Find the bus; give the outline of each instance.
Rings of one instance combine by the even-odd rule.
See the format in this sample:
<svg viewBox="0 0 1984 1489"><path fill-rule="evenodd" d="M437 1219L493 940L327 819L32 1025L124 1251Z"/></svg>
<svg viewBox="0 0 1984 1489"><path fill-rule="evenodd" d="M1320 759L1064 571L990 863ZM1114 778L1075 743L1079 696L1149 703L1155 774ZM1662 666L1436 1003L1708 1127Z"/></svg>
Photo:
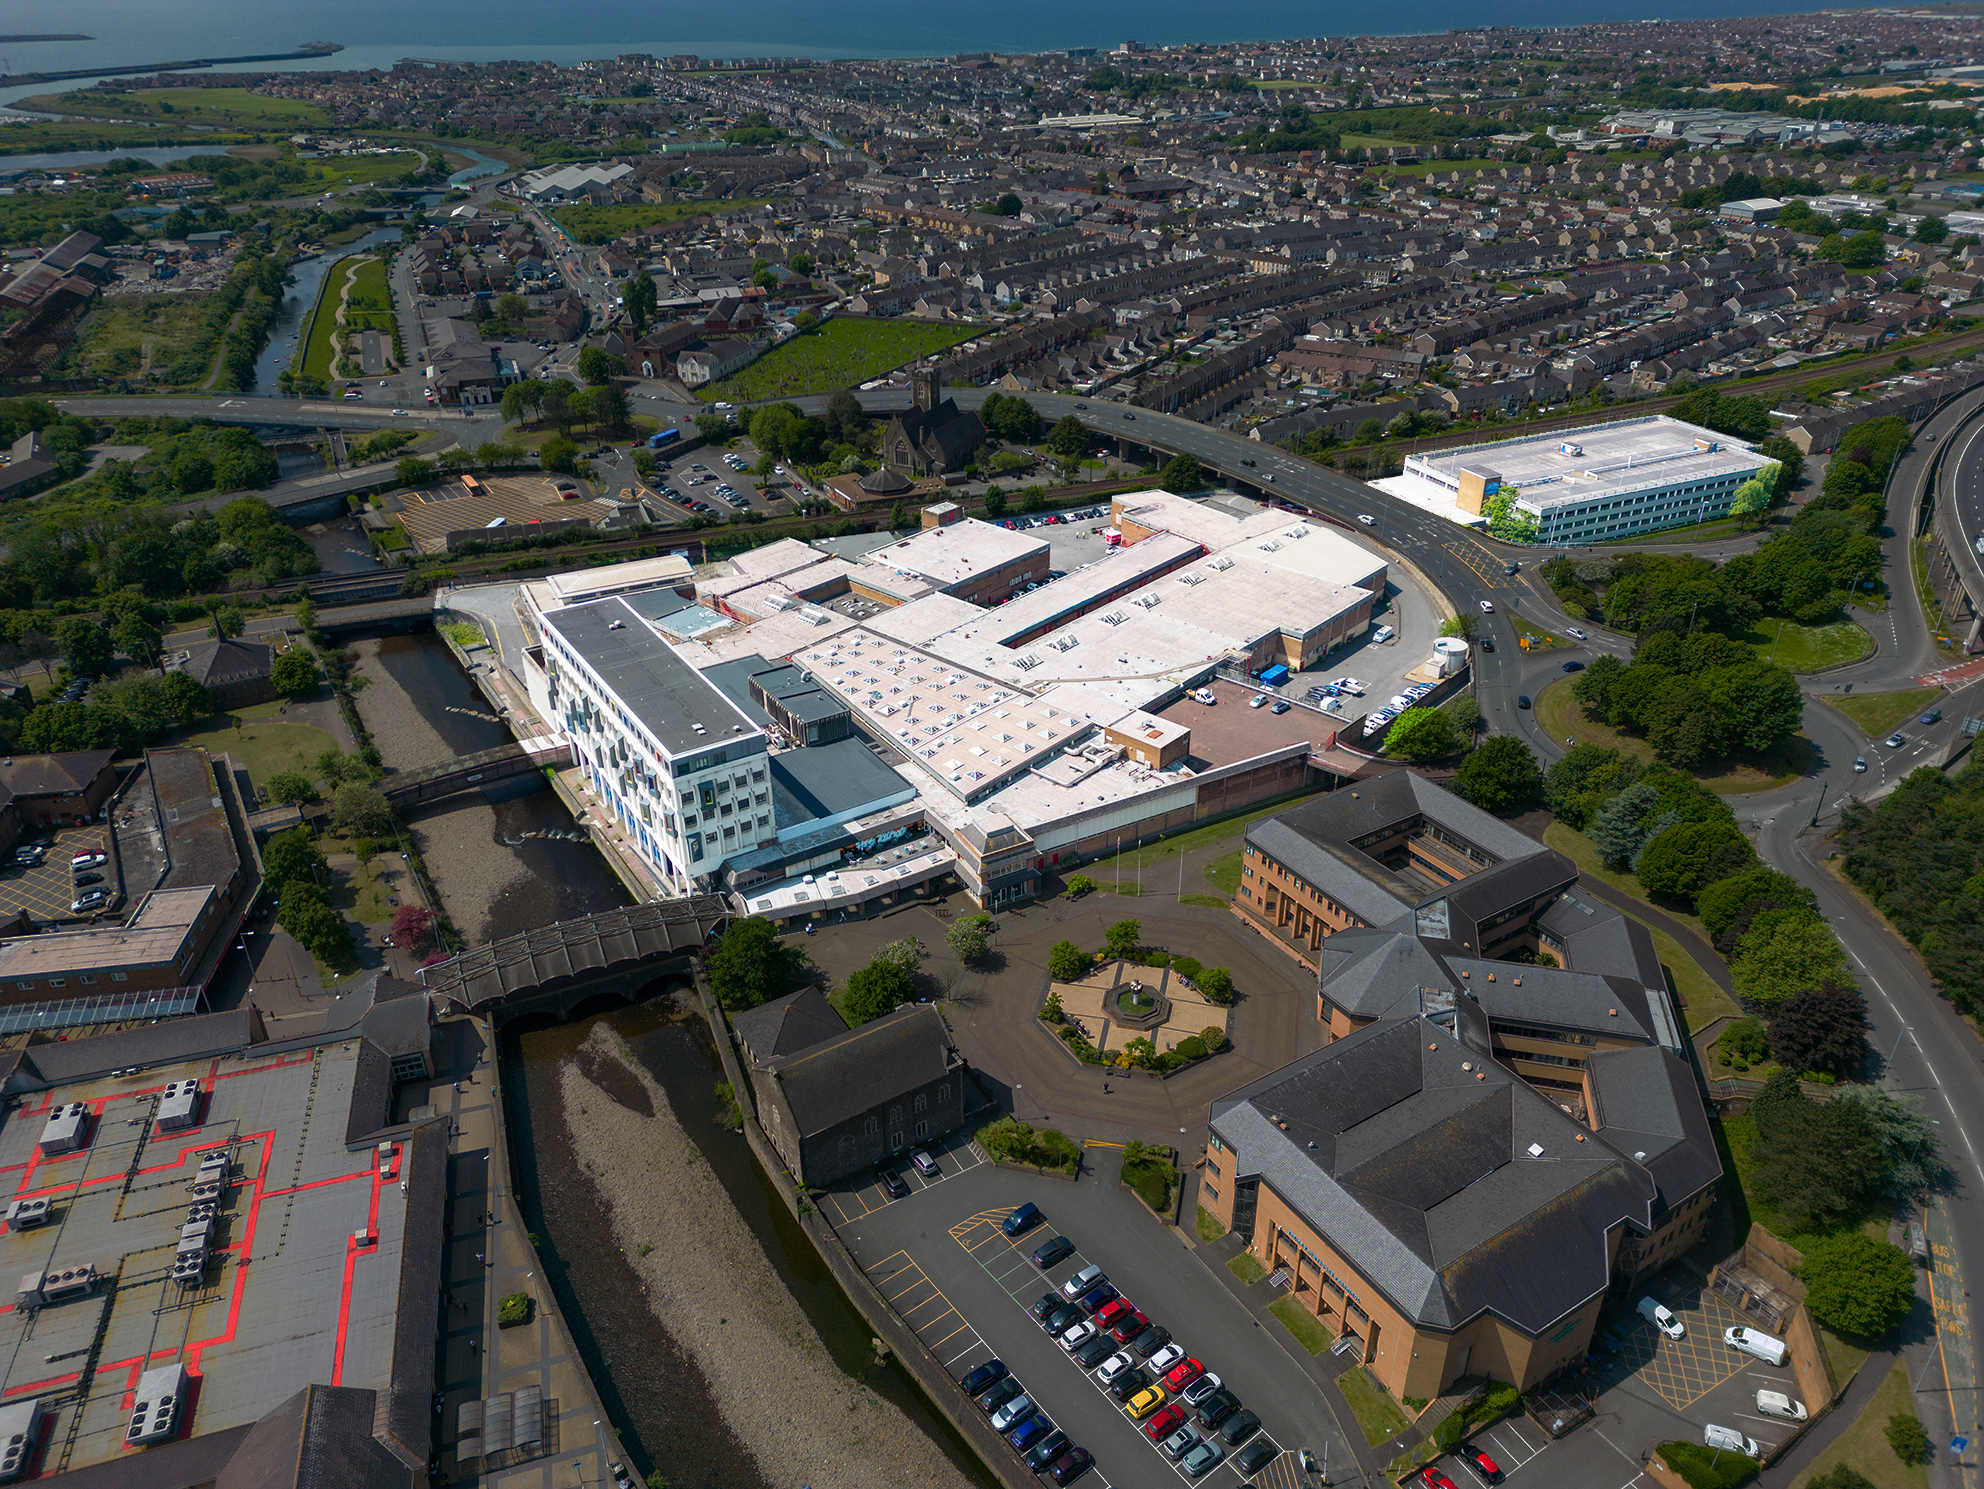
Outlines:
<svg viewBox="0 0 1984 1489"><path fill-rule="evenodd" d="M649 449L658 449L677 441L680 437L680 429L670 428L661 431L649 437L647 444Z"/></svg>

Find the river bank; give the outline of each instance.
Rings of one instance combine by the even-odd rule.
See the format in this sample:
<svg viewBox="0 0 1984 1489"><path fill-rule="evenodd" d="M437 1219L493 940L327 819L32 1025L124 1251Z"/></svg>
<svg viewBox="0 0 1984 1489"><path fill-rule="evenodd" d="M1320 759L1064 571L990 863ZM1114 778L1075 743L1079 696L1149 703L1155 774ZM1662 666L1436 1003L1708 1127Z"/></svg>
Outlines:
<svg viewBox="0 0 1984 1489"><path fill-rule="evenodd" d="M967 1489L971 1482L899 1408L862 1382L842 1373L800 1305L777 1274L658 1084L619 1035L603 1022L594 1025L577 1059L560 1066L559 1079L565 1134L610 1220L613 1243L639 1278L647 1309L672 1340L692 1357L724 1422L769 1484L808 1484L819 1489Z"/></svg>

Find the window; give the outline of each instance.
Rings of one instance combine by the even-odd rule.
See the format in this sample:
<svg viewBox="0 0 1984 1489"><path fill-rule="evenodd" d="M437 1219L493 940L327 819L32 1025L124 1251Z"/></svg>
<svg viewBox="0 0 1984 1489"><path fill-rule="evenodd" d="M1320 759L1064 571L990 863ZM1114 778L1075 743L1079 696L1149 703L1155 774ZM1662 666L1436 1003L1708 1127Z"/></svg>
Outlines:
<svg viewBox="0 0 1984 1489"><path fill-rule="evenodd" d="M62 978L51 978L49 981L49 988L61 988L66 986L66 979Z"/></svg>
<svg viewBox="0 0 1984 1489"><path fill-rule="evenodd" d="M127 974L120 972L113 972L111 976L112 982L123 982L127 980Z"/></svg>
<svg viewBox="0 0 1984 1489"><path fill-rule="evenodd" d="M21 991L31 991L35 988L35 984L31 981L22 981L17 983L17 989Z"/></svg>
<svg viewBox="0 0 1984 1489"><path fill-rule="evenodd" d="M1209 1184L1202 1183L1201 1188L1205 1195L1217 1201L1220 1197L1220 1191L1215 1187Z"/></svg>
<svg viewBox="0 0 1984 1489"><path fill-rule="evenodd" d="M939 1085L938 1098L939 1102L947 1104L951 1098L950 1085L947 1081Z"/></svg>
<svg viewBox="0 0 1984 1489"><path fill-rule="evenodd" d="M899 1126L903 1118L903 1108L899 1103L891 1105L889 1112L889 1122L892 1127Z"/></svg>
<svg viewBox="0 0 1984 1489"><path fill-rule="evenodd" d="M871 1138L877 1136L879 1132L878 1120L871 1115L865 1118L863 1128L864 1135Z"/></svg>
<svg viewBox="0 0 1984 1489"><path fill-rule="evenodd" d="M915 1136L919 1139L925 1138L927 1134L928 1125L927 1121L918 1121L915 1126Z"/></svg>
<svg viewBox="0 0 1984 1489"><path fill-rule="evenodd" d="M914 1098L913 1105L914 1111L919 1114L923 1113L927 1108L927 1099L926 1095L922 1093L918 1093Z"/></svg>

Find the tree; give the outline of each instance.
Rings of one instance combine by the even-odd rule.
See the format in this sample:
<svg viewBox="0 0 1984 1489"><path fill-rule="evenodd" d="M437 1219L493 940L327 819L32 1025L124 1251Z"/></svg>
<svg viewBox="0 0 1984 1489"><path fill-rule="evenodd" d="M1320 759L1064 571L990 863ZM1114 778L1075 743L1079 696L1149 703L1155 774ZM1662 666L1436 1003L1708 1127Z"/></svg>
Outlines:
<svg viewBox="0 0 1984 1489"><path fill-rule="evenodd" d="M1007 192L1002 194L994 204L994 209L999 216L1016 217L1020 215L1023 209L1023 203L1016 193Z"/></svg>
<svg viewBox="0 0 1984 1489"><path fill-rule="evenodd" d="M788 994L800 986L806 964L803 950L782 943L771 923L759 916L733 922L707 957L706 969L712 990L723 1008L734 1012L748 1009Z"/></svg>
<svg viewBox="0 0 1984 1489"><path fill-rule="evenodd" d="M1728 821L1675 824L1651 839L1642 850L1635 870L1641 886L1650 894L1690 900L1707 884L1754 864L1755 852L1739 829Z"/></svg>
<svg viewBox="0 0 1984 1489"><path fill-rule="evenodd" d="M1948 236L1949 230L1946 222L1943 218L1932 215L1925 215L1917 225L1914 235L1917 241L1929 244L1942 243Z"/></svg>
<svg viewBox="0 0 1984 1489"><path fill-rule="evenodd" d="M572 391L568 385L560 381L542 383L541 406L542 418L555 426L562 435L567 434L574 420L574 413L572 405Z"/></svg>
<svg viewBox="0 0 1984 1489"><path fill-rule="evenodd" d="M353 934L346 920L330 903L323 890L310 882L292 882L283 893L277 916L278 923L316 957L326 962L336 963L350 957L354 948Z"/></svg>
<svg viewBox="0 0 1984 1489"><path fill-rule="evenodd" d="M1477 619L1474 615L1462 613L1449 618L1440 626L1438 634L1443 637L1454 637L1471 640L1476 634L1478 628Z"/></svg>
<svg viewBox="0 0 1984 1489"><path fill-rule="evenodd" d="M1063 939L1050 948L1048 963L1050 977L1057 981L1070 982L1081 980L1092 968L1092 958L1072 941Z"/></svg>
<svg viewBox="0 0 1984 1489"><path fill-rule="evenodd" d="M163 650L163 638L159 629L136 615L127 615L116 622L110 636L116 648L140 666L153 669L158 666Z"/></svg>
<svg viewBox="0 0 1984 1489"><path fill-rule="evenodd" d="M1933 1445L1919 1417L1911 1411L1891 1413L1883 1431L1891 1449L1903 1463L1920 1464L1932 1457Z"/></svg>
<svg viewBox="0 0 1984 1489"><path fill-rule="evenodd" d="M395 467L395 479L398 484L406 486L416 486L425 484L435 479L436 467L433 462L409 455L397 460Z"/></svg>
<svg viewBox="0 0 1984 1489"><path fill-rule="evenodd" d="M1219 1005L1230 1004L1233 996L1232 978L1229 969L1221 967L1204 968L1194 980L1195 986L1212 1002Z"/></svg>
<svg viewBox="0 0 1984 1489"><path fill-rule="evenodd" d="M1465 739L1470 739L1486 728L1486 722L1477 702L1471 693L1462 693L1456 695L1440 707Z"/></svg>
<svg viewBox="0 0 1984 1489"><path fill-rule="evenodd" d="M321 752L315 763L318 775L328 786L335 787L346 782L370 780L370 774L362 759L333 747Z"/></svg>
<svg viewBox="0 0 1984 1489"><path fill-rule="evenodd" d="M1880 1139L1862 1106L1836 1098L1815 1102L1804 1097L1794 1074L1781 1069L1769 1079L1749 1111L1757 1136L1752 1152L1757 1161L1755 1181L1757 1191L1780 1211L1789 1224L1802 1230L1822 1228L1854 1216L1882 1187L1886 1167Z"/></svg>
<svg viewBox="0 0 1984 1489"><path fill-rule="evenodd" d="M624 433L630 424L631 408L625 388L619 382L609 382L592 390L592 420L597 427L617 435Z"/></svg>
<svg viewBox="0 0 1984 1489"><path fill-rule="evenodd" d="M417 953L424 950L435 937L437 925L436 917L432 911L421 905L405 904L400 906L392 921L391 934L395 944Z"/></svg>
<svg viewBox="0 0 1984 1489"><path fill-rule="evenodd" d="M62 621L55 629L55 642L61 656L76 677L99 676L108 670L113 654L112 638L97 622L79 617Z"/></svg>
<svg viewBox="0 0 1984 1489"><path fill-rule="evenodd" d="M913 973L920 964L923 950L921 941L913 936L892 941L879 948L874 960L900 967Z"/></svg>
<svg viewBox="0 0 1984 1489"><path fill-rule="evenodd" d="M1914 1270L1905 1253L1885 1241L1877 1241L1856 1229L1805 1243L1799 1276L1807 1288L1806 1306L1816 1321L1837 1333L1870 1341L1883 1338L1905 1319L1915 1302Z"/></svg>
<svg viewBox="0 0 1984 1489"><path fill-rule="evenodd" d="M1196 458L1188 454L1181 454L1168 461L1160 474L1159 483L1162 489L1173 494L1186 494L1204 490L1208 484L1201 467Z"/></svg>
<svg viewBox="0 0 1984 1489"><path fill-rule="evenodd" d="M624 360L590 344L580 350L576 363L576 368L580 376L588 386L598 387L606 384L616 377L623 376L626 370Z"/></svg>
<svg viewBox="0 0 1984 1489"><path fill-rule="evenodd" d="M1898 1098L1875 1085L1856 1085L1844 1088L1833 1098L1860 1106L1879 1142L1886 1167L1881 1189L1890 1198L1915 1200L1926 1192L1946 1189L1953 1181L1954 1173L1942 1156L1940 1138L1934 1124L1922 1114L1919 1097Z"/></svg>
<svg viewBox="0 0 1984 1489"><path fill-rule="evenodd" d="M850 975L842 1002L843 1008L851 1024L863 1024L885 1015L915 998L914 974L900 963L878 959Z"/></svg>
<svg viewBox="0 0 1984 1489"><path fill-rule="evenodd" d="M1825 921L1806 912L1786 910L1762 918L1738 941L1732 973L1735 990L1744 1001L1765 1010L1789 997L1829 983L1850 984L1851 978L1844 952Z"/></svg>
<svg viewBox="0 0 1984 1489"><path fill-rule="evenodd" d="M280 899L294 880L315 885L328 877L328 866L323 856L313 843L306 828L298 827L270 836L262 851L264 879L270 893Z"/></svg>
<svg viewBox="0 0 1984 1489"><path fill-rule="evenodd" d="M271 681L277 691L291 697L300 698L314 691L322 679L322 672L314 656L306 648L290 647L276 657L271 667Z"/></svg>
<svg viewBox="0 0 1984 1489"><path fill-rule="evenodd" d="M498 296L495 301L495 310L497 318L513 328L520 328L530 313L527 300L521 295L509 292Z"/></svg>
<svg viewBox="0 0 1984 1489"><path fill-rule="evenodd" d="M318 799L319 794L313 782L301 772L287 771L274 774L264 783L264 793L271 800L299 806Z"/></svg>
<svg viewBox="0 0 1984 1489"><path fill-rule="evenodd" d="M1867 1033L1869 1026L1864 999L1857 989L1841 983L1828 983L1784 998L1768 1011L1768 1035L1770 1047L1785 1068L1800 1074L1816 1072L1846 1079L1858 1073L1868 1053Z"/></svg>
<svg viewBox="0 0 1984 1489"><path fill-rule="evenodd" d="M528 421L530 415L542 407L549 387L547 383L533 378L512 383L504 389L500 406L503 418L507 421L523 423Z"/></svg>
<svg viewBox="0 0 1984 1489"><path fill-rule="evenodd" d="M1078 456L1090 447L1092 437L1078 417L1070 413L1056 423L1045 441L1045 447L1053 454L1066 458Z"/></svg>
<svg viewBox="0 0 1984 1489"><path fill-rule="evenodd" d="M1095 891L1097 887L1096 881L1085 873L1075 873L1068 878L1066 885L1066 894L1068 898L1073 899Z"/></svg>
<svg viewBox="0 0 1984 1489"><path fill-rule="evenodd" d="M1390 726L1383 742L1387 755L1406 760L1427 760L1441 758L1458 752L1465 743L1462 734L1451 719L1437 708L1415 707L1400 713Z"/></svg>
<svg viewBox="0 0 1984 1489"><path fill-rule="evenodd" d="M331 824L337 832L350 836L385 836L395 831L395 821L391 805L382 793L369 786L351 783L338 786L331 794Z"/></svg>
<svg viewBox="0 0 1984 1489"><path fill-rule="evenodd" d="M1642 819L1659 798L1658 790L1647 782L1639 781L1623 789L1601 808L1591 820L1588 833L1595 849L1607 867L1623 872L1631 866L1647 836Z"/></svg>
<svg viewBox="0 0 1984 1489"><path fill-rule="evenodd" d="M562 436L547 440L540 448L540 467L548 471L570 474L576 470L578 451L576 443Z"/></svg>
<svg viewBox="0 0 1984 1489"><path fill-rule="evenodd" d="M1696 909L1711 937L1719 940L1745 910L1801 907L1816 914L1817 902L1814 893L1798 881L1774 869L1760 865L1707 884L1696 897Z"/></svg>
<svg viewBox="0 0 1984 1489"><path fill-rule="evenodd" d="M658 308L658 289L646 266L638 268L625 287L622 300L637 334L644 332L647 322L656 315Z"/></svg>
<svg viewBox="0 0 1984 1489"><path fill-rule="evenodd" d="M993 922L989 915L980 914L956 918L946 932L946 942L953 954L962 962L969 965L978 961L986 954Z"/></svg>
<svg viewBox="0 0 1984 1489"><path fill-rule="evenodd" d="M1537 797L1542 785L1541 772L1528 745L1512 736L1495 736L1485 741L1463 761L1454 781L1455 792L1484 810L1503 815L1522 809Z"/></svg>
<svg viewBox="0 0 1984 1489"><path fill-rule="evenodd" d="M1141 922L1135 918L1127 918L1110 925L1105 932L1104 953L1107 958L1128 958L1140 947Z"/></svg>
<svg viewBox="0 0 1984 1489"><path fill-rule="evenodd" d="M985 516L990 519L1003 518L1007 509L1007 499L1005 493L995 485L987 489L984 496L984 508Z"/></svg>

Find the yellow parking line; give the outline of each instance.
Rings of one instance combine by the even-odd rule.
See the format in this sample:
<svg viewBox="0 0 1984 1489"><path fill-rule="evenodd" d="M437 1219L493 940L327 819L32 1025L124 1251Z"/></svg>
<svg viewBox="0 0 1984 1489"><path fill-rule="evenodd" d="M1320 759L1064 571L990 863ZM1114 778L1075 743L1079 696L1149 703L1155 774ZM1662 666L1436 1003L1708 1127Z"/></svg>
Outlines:
<svg viewBox="0 0 1984 1489"><path fill-rule="evenodd" d="M927 1346L933 1349L937 1346L943 1344L958 1333L966 1331L970 1326L960 1315L960 1326L936 1341L926 1341Z"/></svg>
<svg viewBox="0 0 1984 1489"><path fill-rule="evenodd" d="M916 1279L903 1289L895 1293L889 1295L891 1301L905 1296L910 1292L921 1286L934 1286L920 1268L916 1268Z"/></svg>

